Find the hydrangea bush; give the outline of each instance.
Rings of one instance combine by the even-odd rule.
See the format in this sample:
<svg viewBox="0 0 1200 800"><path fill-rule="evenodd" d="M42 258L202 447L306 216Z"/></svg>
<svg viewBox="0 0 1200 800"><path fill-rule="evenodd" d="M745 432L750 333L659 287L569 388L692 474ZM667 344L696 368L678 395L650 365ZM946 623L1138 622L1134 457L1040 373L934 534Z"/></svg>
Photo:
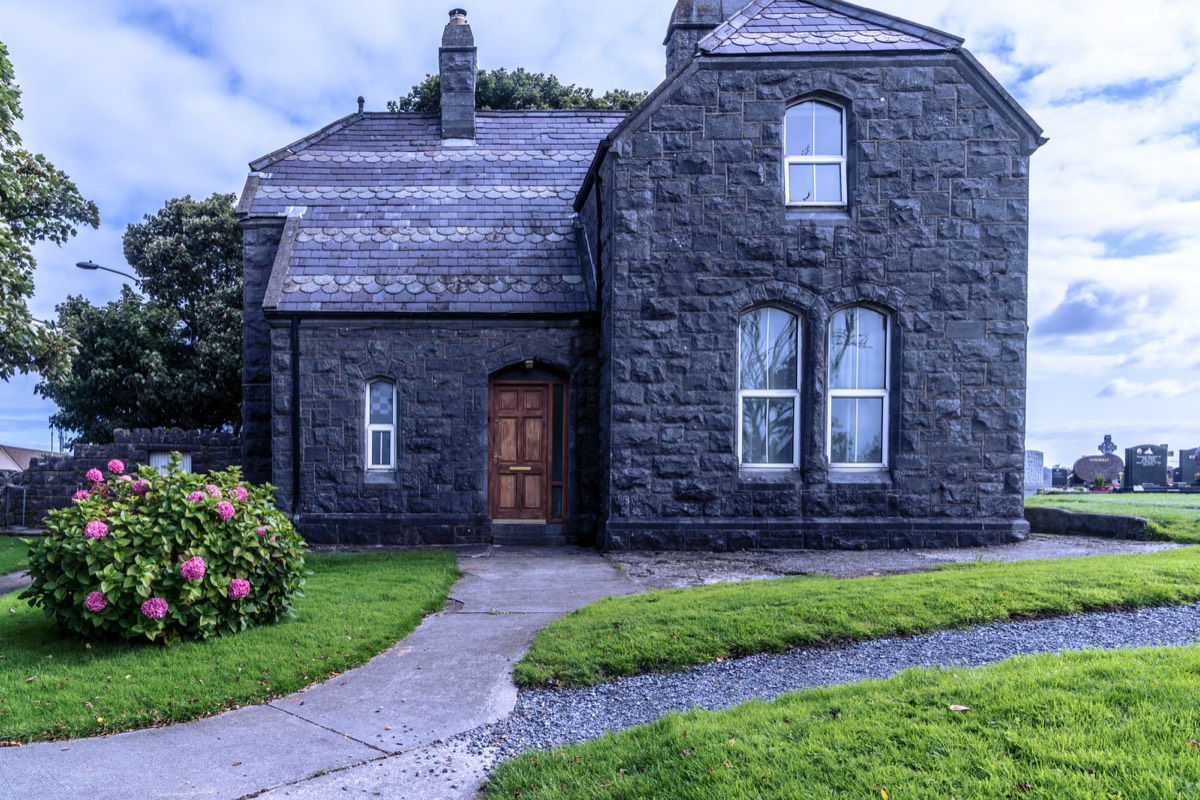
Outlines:
<svg viewBox="0 0 1200 800"><path fill-rule="evenodd" d="M22 595L63 628L87 636L100 634L168 642L233 633L290 615L304 582L304 542L273 502L273 487L243 483L238 468L202 476L181 472L177 453L165 475L143 465L135 476L126 475L124 463L114 459L107 466L107 478L98 468L88 471L89 487L74 494L71 507L51 512L46 519L47 534L31 541L29 562L32 584Z"/></svg>

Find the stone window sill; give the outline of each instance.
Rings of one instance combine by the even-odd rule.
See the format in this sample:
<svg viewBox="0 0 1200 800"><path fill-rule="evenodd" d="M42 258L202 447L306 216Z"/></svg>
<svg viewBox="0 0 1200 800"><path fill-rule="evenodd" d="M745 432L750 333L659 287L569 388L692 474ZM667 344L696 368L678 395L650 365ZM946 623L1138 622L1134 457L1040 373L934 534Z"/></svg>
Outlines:
<svg viewBox="0 0 1200 800"><path fill-rule="evenodd" d="M396 483L397 479L397 472L389 470L390 471L369 471L365 472L364 483L370 485L391 485Z"/></svg>
<svg viewBox="0 0 1200 800"><path fill-rule="evenodd" d="M846 469L830 468L828 476L829 483L887 487L891 487L893 483L890 473L886 468L878 469Z"/></svg>
<svg viewBox="0 0 1200 800"><path fill-rule="evenodd" d="M797 468L783 468L775 469L749 468L742 466L738 472L739 481L743 483L761 485L777 485L790 487L794 486L802 481L801 471Z"/></svg>

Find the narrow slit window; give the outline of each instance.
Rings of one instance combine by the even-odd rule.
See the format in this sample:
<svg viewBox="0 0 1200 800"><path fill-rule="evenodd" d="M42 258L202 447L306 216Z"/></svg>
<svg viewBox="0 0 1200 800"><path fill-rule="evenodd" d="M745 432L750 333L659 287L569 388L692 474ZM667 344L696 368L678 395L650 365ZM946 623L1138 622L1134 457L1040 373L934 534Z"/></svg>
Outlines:
<svg viewBox="0 0 1200 800"><path fill-rule="evenodd" d="M396 462L396 394L394 384L388 381L372 381L367 387L366 429L367 469L373 471L394 470Z"/></svg>
<svg viewBox="0 0 1200 800"><path fill-rule="evenodd" d="M847 183L846 168L846 134L845 113L843 109L825 102L807 101L788 108L785 118L784 152L785 176L785 188L788 205L811 206L843 206L846 202Z"/></svg>

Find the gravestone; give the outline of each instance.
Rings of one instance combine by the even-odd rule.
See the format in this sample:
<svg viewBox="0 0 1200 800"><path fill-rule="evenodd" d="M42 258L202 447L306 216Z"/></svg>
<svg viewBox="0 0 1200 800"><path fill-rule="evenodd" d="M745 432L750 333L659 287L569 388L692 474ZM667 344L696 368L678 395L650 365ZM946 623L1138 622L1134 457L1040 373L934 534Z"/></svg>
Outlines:
<svg viewBox="0 0 1200 800"><path fill-rule="evenodd" d="M1051 485L1055 488L1067 488L1070 484L1071 471L1064 468L1054 468L1052 471Z"/></svg>
<svg viewBox="0 0 1200 800"><path fill-rule="evenodd" d="M1198 457L1200 454L1200 448L1188 448L1180 450L1180 464L1178 482L1190 485L1197 483L1195 475L1200 471L1200 465Z"/></svg>
<svg viewBox="0 0 1200 800"><path fill-rule="evenodd" d="M1047 486L1044 479L1044 453L1036 450L1025 450L1025 459L1024 486L1026 493L1032 493Z"/></svg>
<svg viewBox="0 0 1200 800"><path fill-rule="evenodd" d="M1125 463L1120 457L1109 454L1095 456L1086 456L1076 461L1073 467L1073 473L1079 482L1089 487L1094 486L1094 476L1099 473L1103 475L1106 487L1114 481L1120 479L1125 470Z"/></svg>
<svg viewBox="0 0 1200 800"><path fill-rule="evenodd" d="M1164 445L1146 445L1126 449L1126 460L1125 483L1126 489L1138 486L1166 486L1168 447Z"/></svg>

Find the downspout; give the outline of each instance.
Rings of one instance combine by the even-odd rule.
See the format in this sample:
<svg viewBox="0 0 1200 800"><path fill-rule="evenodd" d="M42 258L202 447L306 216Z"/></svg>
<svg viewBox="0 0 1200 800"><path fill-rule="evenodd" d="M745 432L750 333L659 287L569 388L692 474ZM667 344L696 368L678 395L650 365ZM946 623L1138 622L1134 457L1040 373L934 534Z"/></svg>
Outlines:
<svg viewBox="0 0 1200 800"><path fill-rule="evenodd" d="M291 321L290 336L291 376L291 437L292 459L292 522L294 526L299 527L301 503L301 445L300 422L300 359L299 355L300 335L300 317L293 317Z"/></svg>

